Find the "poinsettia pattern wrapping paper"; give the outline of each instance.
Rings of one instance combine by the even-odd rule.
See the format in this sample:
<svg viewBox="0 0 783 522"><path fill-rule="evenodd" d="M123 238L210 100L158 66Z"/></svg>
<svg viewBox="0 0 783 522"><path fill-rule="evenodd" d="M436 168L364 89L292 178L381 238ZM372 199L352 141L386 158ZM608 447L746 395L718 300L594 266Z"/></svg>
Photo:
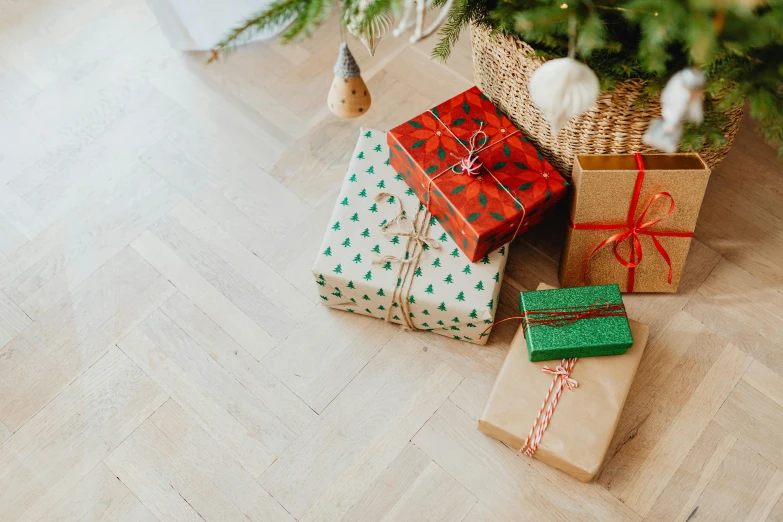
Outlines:
<svg viewBox="0 0 783 522"><path fill-rule="evenodd" d="M385 319L391 306L391 322L402 323L400 304L393 298L399 275L399 261L378 262L384 255L404 259L406 255L406 238L390 234L394 232L410 232L410 218L393 224L385 234L382 227L398 213L400 201L407 216L413 217L418 211L425 211L415 194L390 165L385 132L363 128L316 260L312 269L323 305L350 312ZM410 319L415 328L478 344L485 344L489 336L480 334L493 322L506 259L507 245L491 253L472 264L436 220L428 214L429 226L427 236L433 239L433 247L426 247L415 269L410 287L402 292L409 306ZM380 193L390 194L377 201L374 197Z"/></svg>
<svg viewBox="0 0 783 522"><path fill-rule="evenodd" d="M403 123L387 133L392 155L391 164L437 218L469 259L478 261L484 254L500 247L542 220L542 214L566 194L568 183L533 145L476 86ZM474 146L479 148L478 160L481 165L476 175L465 174L460 163Z"/></svg>

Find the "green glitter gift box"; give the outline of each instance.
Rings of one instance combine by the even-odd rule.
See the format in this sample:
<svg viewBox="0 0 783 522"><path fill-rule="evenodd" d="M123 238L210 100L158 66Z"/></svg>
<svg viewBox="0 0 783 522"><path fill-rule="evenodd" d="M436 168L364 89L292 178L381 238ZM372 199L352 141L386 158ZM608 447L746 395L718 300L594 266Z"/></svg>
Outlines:
<svg viewBox="0 0 783 522"><path fill-rule="evenodd" d="M634 344L618 284L522 292L520 296L522 319L530 361L554 360L567 358L601 356L624 354Z"/></svg>

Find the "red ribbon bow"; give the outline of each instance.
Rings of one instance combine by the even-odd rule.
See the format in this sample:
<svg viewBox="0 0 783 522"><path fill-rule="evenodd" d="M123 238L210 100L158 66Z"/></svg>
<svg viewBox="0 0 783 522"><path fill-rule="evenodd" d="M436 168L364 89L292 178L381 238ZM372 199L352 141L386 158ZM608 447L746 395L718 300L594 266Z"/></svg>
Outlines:
<svg viewBox="0 0 783 522"><path fill-rule="evenodd" d="M693 237L693 232L666 232L649 230L656 224L666 219L673 213L675 206L674 198L667 192L660 192L654 195L636 220L634 220L640 197L645 172L643 160L641 153L635 153L635 159L638 172L628 213L626 223L614 224L569 224L573 230L622 230L610 236L597 245L585 259L583 269L583 281L587 284L587 272L591 258L601 249L614 242L614 254L619 263L629 269L628 274L627 292L633 292L635 276L635 270L640 264L642 260L642 244L638 235L649 235L656 249L668 265L668 284L672 283L673 271L669 255L658 239L659 236L674 237ZM661 218L645 221L647 213L656 201L666 197L670 202L668 211ZM618 249L619 245L625 240L629 241L630 252L628 259L623 258Z"/></svg>

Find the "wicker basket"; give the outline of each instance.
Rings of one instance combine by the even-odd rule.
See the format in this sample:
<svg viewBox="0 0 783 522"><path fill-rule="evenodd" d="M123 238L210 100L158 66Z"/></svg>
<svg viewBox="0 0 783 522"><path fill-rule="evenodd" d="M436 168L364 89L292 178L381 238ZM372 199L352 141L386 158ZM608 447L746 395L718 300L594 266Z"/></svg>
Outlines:
<svg viewBox="0 0 783 522"><path fill-rule="evenodd" d="M527 87L531 74L544 62L529 45L515 38L489 34L489 30L480 26L472 26L471 33L475 82L478 86L533 141L552 164L563 174L570 175L576 154L613 154L655 151L641 142L650 120L660 117L661 109L658 98L650 100L642 109L634 106L642 91L644 81L632 79L618 84L614 90L600 94L596 107L573 119L555 136L551 136L549 124L541 112L531 104ZM742 114L741 105L726 113L727 121L723 130L727 143L718 149L702 148L700 155L713 170L728 152L738 129Z"/></svg>

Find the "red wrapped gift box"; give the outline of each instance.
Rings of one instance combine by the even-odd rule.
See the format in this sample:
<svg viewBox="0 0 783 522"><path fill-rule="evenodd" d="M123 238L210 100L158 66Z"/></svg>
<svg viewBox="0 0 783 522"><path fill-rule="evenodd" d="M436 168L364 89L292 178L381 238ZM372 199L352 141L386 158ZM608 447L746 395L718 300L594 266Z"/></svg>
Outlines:
<svg viewBox="0 0 783 522"><path fill-rule="evenodd" d="M565 195L568 183L493 103L476 86L389 131L387 137L391 150L391 164L452 237L464 253L474 262L508 242L542 219L541 213Z"/></svg>

